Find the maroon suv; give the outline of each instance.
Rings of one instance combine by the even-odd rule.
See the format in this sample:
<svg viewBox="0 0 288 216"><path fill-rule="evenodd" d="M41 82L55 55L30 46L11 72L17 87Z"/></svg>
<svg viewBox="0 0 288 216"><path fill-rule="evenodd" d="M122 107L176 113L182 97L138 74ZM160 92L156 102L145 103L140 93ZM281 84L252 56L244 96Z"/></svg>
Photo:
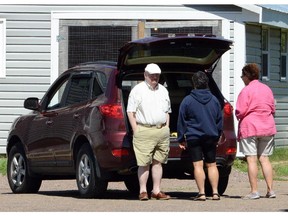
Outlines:
<svg viewBox="0 0 288 216"><path fill-rule="evenodd" d="M169 161L164 166L164 178L193 179L193 167L187 157L187 153L179 148L176 140L177 136L177 120L179 106L182 100L193 88L190 75L199 70L205 71L210 80L209 85L211 92L218 98L223 110L224 124L223 133L217 147L217 164L220 176L219 183L219 193L223 194L228 184L229 176L236 154L236 143L233 118L233 109L229 102L224 98L212 76L213 69L223 53L230 49L231 41L215 37L193 36L159 37L146 38L130 42L125 45L120 49L118 63L112 62L89 62L78 65L62 73L49 89L40 101L34 97L29 98L24 101L24 107L33 111L16 119L11 128L7 142L7 176L11 190L15 193L30 193L39 191L42 180L53 179L67 179L76 178L77 186L82 197L100 197L107 189L108 183L114 181L124 181L128 191L138 193L139 186L137 176L137 167L132 146L132 131L126 113L126 107L130 90L139 82L144 80L143 73L145 67L149 62L157 63L162 71L160 81L169 91L172 109L170 128L171 133ZM211 187L207 181L206 186L207 193L211 193Z"/></svg>

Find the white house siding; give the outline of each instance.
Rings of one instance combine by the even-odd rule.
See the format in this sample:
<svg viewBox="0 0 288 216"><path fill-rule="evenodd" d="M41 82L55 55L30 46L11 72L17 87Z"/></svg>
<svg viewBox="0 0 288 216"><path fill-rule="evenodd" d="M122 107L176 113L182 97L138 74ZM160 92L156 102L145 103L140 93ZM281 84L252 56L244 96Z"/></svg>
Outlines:
<svg viewBox="0 0 288 216"><path fill-rule="evenodd" d="M280 81L280 28L271 28L270 26L269 31L269 75L268 80L262 80L262 82L268 85L272 90L274 94L276 102L276 112L275 119L277 127L277 133L275 137L275 143L277 147L282 146L287 146L288 130L288 109L287 111L288 103L288 98L287 91L288 85L287 81ZM262 26L258 25L248 24L246 27L246 41L247 39L246 48L247 53L246 58L247 63L255 62L261 66L261 32Z"/></svg>
<svg viewBox="0 0 288 216"><path fill-rule="evenodd" d="M230 51L230 55L231 57L230 62L229 79L229 97L228 99L233 106L234 106L234 60L234 47L232 47L232 49ZM233 42L234 40L234 21L230 21L230 30L229 28L230 34L230 38Z"/></svg>
<svg viewBox="0 0 288 216"><path fill-rule="evenodd" d="M35 96L41 98L50 84L50 11L43 12L40 8L28 6L15 6L1 5L0 10L0 18L6 18L6 77L0 79L0 153L4 153L5 151L7 135L13 121L18 116L28 112L28 110L23 109L23 103L24 99L30 96Z"/></svg>

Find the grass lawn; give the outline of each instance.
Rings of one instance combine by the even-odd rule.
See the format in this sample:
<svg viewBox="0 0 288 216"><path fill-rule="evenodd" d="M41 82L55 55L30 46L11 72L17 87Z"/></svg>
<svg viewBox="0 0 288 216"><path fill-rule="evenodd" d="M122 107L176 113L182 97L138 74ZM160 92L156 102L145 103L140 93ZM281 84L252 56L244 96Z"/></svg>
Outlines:
<svg viewBox="0 0 288 216"><path fill-rule="evenodd" d="M287 158L288 152L288 148L275 148L273 155L270 158L270 160L272 164L274 175L274 180L279 180L288 181L288 156ZM238 170L243 172L247 172L247 163L245 160L245 158L239 158L235 160L233 167L234 168ZM260 164L258 164L259 169L258 176L259 178L264 179L260 168Z"/></svg>

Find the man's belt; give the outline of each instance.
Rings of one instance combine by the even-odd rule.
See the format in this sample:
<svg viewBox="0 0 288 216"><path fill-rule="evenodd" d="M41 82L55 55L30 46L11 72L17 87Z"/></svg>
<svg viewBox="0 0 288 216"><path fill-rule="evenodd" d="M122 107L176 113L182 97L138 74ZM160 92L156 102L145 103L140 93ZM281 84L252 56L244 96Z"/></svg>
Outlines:
<svg viewBox="0 0 288 216"><path fill-rule="evenodd" d="M165 123L154 125L145 124L137 123L139 125L144 126L142 127L155 128L160 129L165 126L166 126L166 123Z"/></svg>

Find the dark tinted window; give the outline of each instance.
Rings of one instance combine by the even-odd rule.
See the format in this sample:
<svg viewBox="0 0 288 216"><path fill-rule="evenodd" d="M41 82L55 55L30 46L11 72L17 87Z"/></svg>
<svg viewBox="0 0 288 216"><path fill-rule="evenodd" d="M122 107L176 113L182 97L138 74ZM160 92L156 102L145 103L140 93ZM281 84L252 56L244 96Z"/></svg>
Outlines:
<svg viewBox="0 0 288 216"><path fill-rule="evenodd" d="M212 56L214 51L212 48L208 47L207 48L203 47L198 47L197 45L188 43L182 43L182 44L171 41L171 42L165 44L165 46L156 46L154 47L153 45L145 47L142 46L136 47L131 52L128 58L131 59L147 57L154 56L152 57L159 56L169 56L173 57L177 56L186 57L192 57L196 59L201 60L201 59L211 55Z"/></svg>
<svg viewBox="0 0 288 216"><path fill-rule="evenodd" d="M263 77L267 77L268 75L268 54L262 54L262 75Z"/></svg>
<svg viewBox="0 0 288 216"><path fill-rule="evenodd" d="M105 74L101 72L97 73L96 78L97 81L99 86L103 89L103 92L106 88L107 84L107 76L109 76L112 70L110 69L105 69L106 75Z"/></svg>
<svg viewBox="0 0 288 216"><path fill-rule="evenodd" d="M281 77L286 78L286 67L287 63L286 60L286 56L281 56Z"/></svg>
<svg viewBox="0 0 288 216"><path fill-rule="evenodd" d="M103 93L103 90L99 84L98 80L96 79L98 78L94 78L93 85L92 98L95 98Z"/></svg>
<svg viewBox="0 0 288 216"><path fill-rule="evenodd" d="M90 80L90 77L73 77L71 81L70 87L68 92L66 101L65 105L70 105L85 101L89 99Z"/></svg>

